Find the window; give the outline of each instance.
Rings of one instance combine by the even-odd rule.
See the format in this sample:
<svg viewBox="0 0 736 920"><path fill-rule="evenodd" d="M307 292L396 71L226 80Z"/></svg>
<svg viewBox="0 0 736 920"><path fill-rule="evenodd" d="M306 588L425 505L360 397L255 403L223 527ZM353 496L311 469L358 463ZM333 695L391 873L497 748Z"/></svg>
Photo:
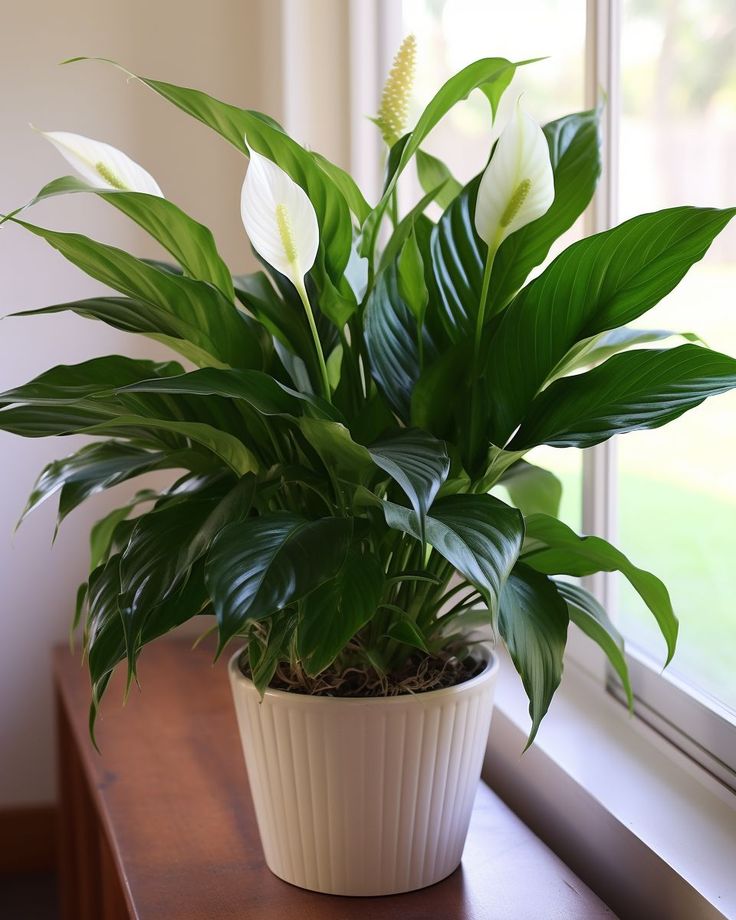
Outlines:
<svg viewBox="0 0 736 920"><path fill-rule="evenodd" d="M517 60L548 53L550 59L520 71L506 98L507 106L523 88L531 111L542 121L589 105L605 94L604 180L588 219L587 232L603 229L640 212L685 203L723 207L736 200L736 36L732 0L590 0L572 5L568 0L519 0L511 6L460 0L402 0L403 33L414 32L419 43L417 111L421 109L442 80L474 58L499 53ZM732 599L736 594L736 569L731 562L736 528L736 394L713 399L667 429L631 435L588 452L583 463L575 451L542 449L536 457L557 472L565 486L564 519L574 526L602 534L666 581L681 621L681 638L675 658L665 675L661 675L662 645L637 597L612 577L596 579L595 588L614 612L629 645L638 713L728 784L736 787L736 619ZM732 305L736 276L736 226L730 227L680 287L643 320L642 325L688 333L694 328L713 347L736 354L736 317ZM492 135L484 99L471 99L455 109L429 138L427 149L444 159L464 182L480 170ZM582 232L576 225L562 243L566 246ZM607 686L617 692L611 675Z"/></svg>

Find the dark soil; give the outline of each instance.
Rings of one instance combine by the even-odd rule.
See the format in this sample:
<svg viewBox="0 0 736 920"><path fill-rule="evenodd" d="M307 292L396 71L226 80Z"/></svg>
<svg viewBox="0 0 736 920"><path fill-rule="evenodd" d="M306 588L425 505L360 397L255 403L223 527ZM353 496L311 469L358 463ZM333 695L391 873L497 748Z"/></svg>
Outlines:
<svg viewBox="0 0 736 920"><path fill-rule="evenodd" d="M372 668L349 667L341 672L331 668L323 672L315 678L310 678L302 672L296 674L287 663L281 663L268 688L308 695L350 698L382 697L427 692L461 684L480 674L484 670L486 663L470 657L461 660L453 657L445 659L425 657L410 659L402 670L381 676ZM245 676L251 677L247 656L245 653L239 660L240 669Z"/></svg>

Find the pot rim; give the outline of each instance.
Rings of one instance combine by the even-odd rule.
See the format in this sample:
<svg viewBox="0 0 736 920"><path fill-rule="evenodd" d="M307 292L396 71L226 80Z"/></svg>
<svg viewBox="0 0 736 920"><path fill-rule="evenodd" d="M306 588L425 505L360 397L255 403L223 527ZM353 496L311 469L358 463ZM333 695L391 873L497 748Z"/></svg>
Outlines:
<svg viewBox="0 0 736 920"><path fill-rule="evenodd" d="M487 655L486 665L482 672L469 680L447 687L415 693L406 693L393 696L335 697L297 693L273 688L266 688L262 701L270 699L283 701L287 698L291 704L302 705L324 704L333 705L341 704L351 706L374 704L394 705L414 700L424 701L458 694L475 687L479 684L495 677L500 667L500 657L490 644L485 642L479 644ZM227 666L231 683L244 685L246 689L251 689L257 692L252 680L242 673L238 665L238 659L246 647L242 646L232 655Z"/></svg>

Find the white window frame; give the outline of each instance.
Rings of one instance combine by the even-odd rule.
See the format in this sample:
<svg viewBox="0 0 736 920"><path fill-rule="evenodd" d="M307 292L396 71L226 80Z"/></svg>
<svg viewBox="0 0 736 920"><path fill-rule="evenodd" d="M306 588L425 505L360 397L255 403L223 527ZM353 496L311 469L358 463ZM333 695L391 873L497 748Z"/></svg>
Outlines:
<svg viewBox="0 0 736 920"><path fill-rule="evenodd" d="M724 706L659 667L649 656L629 644L627 656L635 699L635 713L730 789L736 792L736 717ZM591 234L618 224L620 82L622 0L587 0L586 104L591 107L599 103L602 95L606 100L603 117L603 172L600 185L586 218L586 229ZM615 439L585 452L583 464L583 531L601 536L615 544L617 536L618 502L618 469ZM617 608L616 576L607 572L591 578L588 586L614 616ZM624 696L618 678L600 654L592 658L592 666L603 679L607 689L624 703ZM577 664L591 669L590 650L573 645L569 653Z"/></svg>

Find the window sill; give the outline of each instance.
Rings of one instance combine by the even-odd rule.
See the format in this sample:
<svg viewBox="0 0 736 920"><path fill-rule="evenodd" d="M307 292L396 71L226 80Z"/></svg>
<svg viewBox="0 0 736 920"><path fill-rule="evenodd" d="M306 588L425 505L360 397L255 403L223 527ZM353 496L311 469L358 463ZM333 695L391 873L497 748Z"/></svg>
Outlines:
<svg viewBox="0 0 736 920"><path fill-rule="evenodd" d="M736 916L736 796L612 698L593 677L571 662L534 746L521 758L529 723L526 698L511 661L503 654L494 714L483 778L551 848L621 916L667 917L671 920Z"/></svg>

